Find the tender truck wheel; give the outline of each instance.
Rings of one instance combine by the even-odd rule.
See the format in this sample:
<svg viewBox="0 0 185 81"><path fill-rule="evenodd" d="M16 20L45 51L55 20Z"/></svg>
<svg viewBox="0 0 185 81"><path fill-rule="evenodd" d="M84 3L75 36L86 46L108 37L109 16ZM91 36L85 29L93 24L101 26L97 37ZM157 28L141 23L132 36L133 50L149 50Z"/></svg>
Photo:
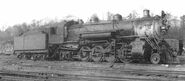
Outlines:
<svg viewBox="0 0 185 81"><path fill-rule="evenodd" d="M16 58L22 59L23 58L22 54L20 54L16 56L18 57Z"/></svg>
<svg viewBox="0 0 185 81"><path fill-rule="evenodd" d="M157 53L153 53L150 58L150 62L153 64L158 64L161 60L160 55Z"/></svg>
<svg viewBox="0 0 185 81"><path fill-rule="evenodd" d="M32 55L31 58L31 60L36 61L36 55Z"/></svg>

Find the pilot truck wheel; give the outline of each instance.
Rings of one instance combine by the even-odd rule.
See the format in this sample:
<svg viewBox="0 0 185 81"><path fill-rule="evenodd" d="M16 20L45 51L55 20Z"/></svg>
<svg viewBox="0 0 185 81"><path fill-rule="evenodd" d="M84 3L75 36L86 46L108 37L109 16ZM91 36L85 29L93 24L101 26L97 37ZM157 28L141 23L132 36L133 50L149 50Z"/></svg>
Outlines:
<svg viewBox="0 0 185 81"><path fill-rule="evenodd" d="M159 54L157 53L153 53L152 55L151 53L150 62L153 64L158 64L159 63L161 59Z"/></svg>

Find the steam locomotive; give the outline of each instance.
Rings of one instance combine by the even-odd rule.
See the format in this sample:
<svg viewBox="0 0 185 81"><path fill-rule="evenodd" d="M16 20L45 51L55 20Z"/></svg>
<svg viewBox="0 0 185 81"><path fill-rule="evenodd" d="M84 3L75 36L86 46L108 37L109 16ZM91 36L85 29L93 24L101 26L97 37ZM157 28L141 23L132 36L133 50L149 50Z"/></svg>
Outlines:
<svg viewBox="0 0 185 81"><path fill-rule="evenodd" d="M164 63L170 63L176 60L177 55L181 53L181 49L179 40L175 39L165 38L165 34L167 36L170 25L167 22L166 15L163 10L161 16L150 17L149 10L144 10L144 17L135 19L123 20L121 15L118 14L113 16L113 20L102 22L98 22L96 18L92 19L92 22L88 23L80 23L75 21L71 21L65 22L55 25L51 27L45 27L45 29L40 31L31 31L27 32L20 36L14 38L14 54L17 54L17 57L21 59L30 59L37 60L35 59L43 60L47 59L60 60L73 60L77 59L80 60L85 61L104 62L102 61L111 62L115 62L119 61L123 62L127 60L137 60L142 61L149 62L153 64Z"/></svg>

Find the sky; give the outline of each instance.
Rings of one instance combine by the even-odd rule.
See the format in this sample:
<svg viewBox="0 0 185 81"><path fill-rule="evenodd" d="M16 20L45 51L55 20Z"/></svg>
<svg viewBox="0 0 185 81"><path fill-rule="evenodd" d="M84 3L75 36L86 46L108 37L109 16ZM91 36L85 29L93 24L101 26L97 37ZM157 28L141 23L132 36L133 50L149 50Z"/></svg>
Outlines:
<svg viewBox="0 0 185 81"><path fill-rule="evenodd" d="M89 18L90 18L92 14L97 14L100 19L105 19L108 11L115 14L118 13L122 15L123 16L127 16L130 12L135 11L140 14L141 17L144 9L149 9L152 13L156 14L160 14L161 10L163 10L175 16L182 16L185 12L185 8L184 3L185 1L181 0L0 0L0 29L2 29L8 26L12 26L16 24L19 24L24 22L29 23L33 20L50 19L61 19L65 17L65 16L72 15L85 21Z"/></svg>

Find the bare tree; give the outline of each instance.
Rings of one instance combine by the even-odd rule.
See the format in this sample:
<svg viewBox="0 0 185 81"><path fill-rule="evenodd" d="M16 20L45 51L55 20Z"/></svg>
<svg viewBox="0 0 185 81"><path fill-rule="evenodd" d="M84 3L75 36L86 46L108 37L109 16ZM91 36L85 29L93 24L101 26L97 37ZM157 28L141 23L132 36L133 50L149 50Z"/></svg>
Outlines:
<svg viewBox="0 0 185 81"><path fill-rule="evenodd" d="M90 22L99 22L99 18L98 18L97 14L93 14L91 17Z"/></svg>
<svg viewBox="0 0 185 81"><path fill-rule="evenodd" d="M135 19L139 17L139 15L135 10L131 12L127 17L129 19Z"/></svg>

